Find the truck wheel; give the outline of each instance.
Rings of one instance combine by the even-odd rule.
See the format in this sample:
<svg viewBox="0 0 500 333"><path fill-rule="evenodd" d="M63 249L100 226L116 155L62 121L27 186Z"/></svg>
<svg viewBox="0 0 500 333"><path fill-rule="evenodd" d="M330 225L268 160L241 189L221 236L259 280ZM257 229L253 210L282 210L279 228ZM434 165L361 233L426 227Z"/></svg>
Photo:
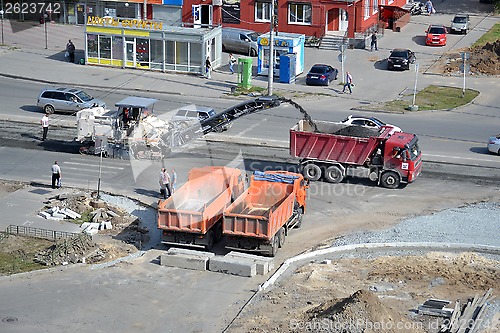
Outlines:
<svg viewBox="0 0 500 333"><path fill-rule="evenodd" d="M279 232L276 234L275 234L272 240L271 248L269 254L272 258L273 257L277 254L279 247L279 243L280 243L278 234Z"/></svg>
<svg viewBox="0 0 500 333"><path fill-rule="evenodd" d="M398 188L400 184L400 180L399 176L396 172L390 171L386 171L388 172L383 173L381 179L381 183L383 187L387 188L394 189Z"/></svg>
<svg viewBox="0 0 500 333"><path fill-rule="evenodd" d="M223 237L222 222L220 221L214 226L215 230L215 243L219 242L222 238Z"/></svg>
<svg viewBox="0 0 500 333"><path fill-rule="evenodd" d="M214 232L211 228L207 233L206 237L207 241L207 245L206 243L205 248L207 250L211 250L213 247L215 241L215 237Z"/></svg>
<svg viewBox="0 0 500 333"><path fill-rule="evenodd" d="M324 176L327 181L331 183L339 183L343 180L343 176L342 172L340 168L336 166L331 166L327 168Z"/></svg>
<svg viewBox="0 0 500 333"><path fill-rule="evenodd" d="M308 179L312 181L316 181L320 179L322 174L321 168L318 166L314 164L311 163L304 166L302 172L303 176Z"/></svg>
<svg viewBox="0 0 500 333"><path fill-rule="evenodd" d="M283 247L283 246L285 242L285 231L284 227L281 227L280 230L279 230L277 235L279 236L279 246L280 248Z"/></svg>

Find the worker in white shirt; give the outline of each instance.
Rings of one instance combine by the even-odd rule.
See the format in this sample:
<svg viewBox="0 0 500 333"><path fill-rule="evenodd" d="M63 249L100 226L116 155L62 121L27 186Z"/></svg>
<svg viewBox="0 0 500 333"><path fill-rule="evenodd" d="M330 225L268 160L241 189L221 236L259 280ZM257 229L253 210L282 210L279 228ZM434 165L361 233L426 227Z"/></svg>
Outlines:
<svg viewBox="0 0 500 333"><path fill-rule="evenodd" d="M49 124L49 114L47 113L42 117L41 122L43 133L42 141L44 141L46 140Z"/></svg>
<svg viewBox="0 0 500 333"><path fill-rule="evenodd" d="M60 167L58 164L58 161L55 161L54 164L51 169L52 173L52 189L60 188L61 186L61 179L62 175Z"/></svg>

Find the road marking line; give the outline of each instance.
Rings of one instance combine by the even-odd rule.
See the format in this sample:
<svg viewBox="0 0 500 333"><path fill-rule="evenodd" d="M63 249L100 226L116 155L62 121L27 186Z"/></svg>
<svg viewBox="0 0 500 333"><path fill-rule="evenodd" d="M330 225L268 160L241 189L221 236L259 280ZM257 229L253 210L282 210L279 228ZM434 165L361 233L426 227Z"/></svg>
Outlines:
<svg viewBox="0 0 500 333"><path fill-rule="evenodd" d="M84 163L68 162L63 162L64 165L75 165L86 166L95 167L99 167L99 164L88 164ZM111 166L102 165L101 167L103 168L112 169L120 170L124 170L126 168L121 167L117 167Z"/></svg>
<svg viewBox="0 0 500 333"><path fill-rule="evenodd" d="M94 171L94 169L83 169L75 167L66 167L66 166L62 169L67 170L75 170L79 172L80 173L98 173L99 171L97 167ZM101 170L101 173L106 174L115 175L121 173L114 171L109 171Z"/></svg>
<svg viewBox="0 0 500 333"><path fill-rule="evenodd" d="M462 157L443 155L425 154L423 154L423 157L428 156L443 158L461 159L478 161L500 163L500 160L493 160L477 158L467 157Z"/></svg>
<svg viewBox="0 0 500 333"><path fill-rule="evenodd" d="M267 118L264 118L255 124L251 126L246 129L235 135L235 137L240 137L249 131L253 130L256 127L262 125L260 124L267 121Z"/></svg>

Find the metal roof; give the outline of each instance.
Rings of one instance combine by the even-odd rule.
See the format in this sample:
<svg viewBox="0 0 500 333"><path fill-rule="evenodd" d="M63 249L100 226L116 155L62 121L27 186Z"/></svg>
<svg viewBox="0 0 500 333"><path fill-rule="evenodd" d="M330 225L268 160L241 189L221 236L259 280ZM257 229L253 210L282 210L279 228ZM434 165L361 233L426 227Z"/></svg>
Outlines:
<svg viewBox="0 0 500 333"><path fill-rule="evenodd" d="M128 96L130 97L127 97L121 101L116 103L115 106L120 107L135 107L147 109L151 108L158 100L156 99L138 97L132 96Z"/></svg>

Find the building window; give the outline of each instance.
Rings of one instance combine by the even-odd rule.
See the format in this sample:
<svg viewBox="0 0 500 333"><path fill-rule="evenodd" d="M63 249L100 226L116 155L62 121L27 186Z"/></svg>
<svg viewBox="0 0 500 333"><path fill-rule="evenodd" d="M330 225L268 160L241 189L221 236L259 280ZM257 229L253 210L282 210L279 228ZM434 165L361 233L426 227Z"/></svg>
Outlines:
<svg viewBox="0 0 500 333"><path fill-rule="evenodd" d="M287 23L296 24L306 24L308 25L312 23L312 8L310 4L302 4L296 3L298 4L289 4L289 22Z"/></svg>
<svg viewBox="0 0 500 333"><path fill-rule="evenodd" d="M370 16L370 0L364 0L364 19L368 19Z"/></svg>
<svg viewBox="0 0 500 333"><path fill-rule="evenodd" d="M270 22L271 18L271 3L267 2L256 2L255 5L255 21L258 22Z"/></svg>
<svg viewBox="0 0 500 333"><path fill-rule="evenodd" d="M378 0L373 0L373 14L377 13L378 11Z"/></svg>
<svg viewBox="0 0 500 333"><path fill-rule="evenodd" d="M107 59L111 59L111 37L109 36L99 35L99 56L102 60L102 58Z"/></svg>

